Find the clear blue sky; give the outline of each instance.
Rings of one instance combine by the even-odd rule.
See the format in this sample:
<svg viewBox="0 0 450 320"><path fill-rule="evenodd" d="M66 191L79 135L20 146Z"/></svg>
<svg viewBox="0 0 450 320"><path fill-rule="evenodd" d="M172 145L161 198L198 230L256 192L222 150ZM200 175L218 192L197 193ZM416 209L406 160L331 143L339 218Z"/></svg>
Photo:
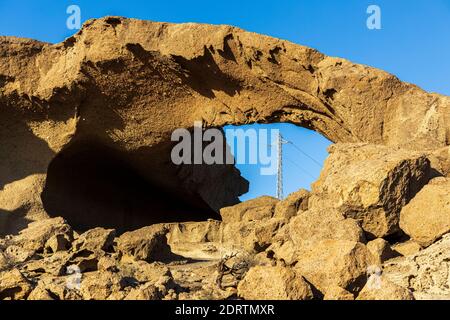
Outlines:
<svg viewBox="0 0 450 320"><path fill-rule="evenodd" d="M450 0L336 0L248 1L238 0L216 1L155 1L91 0L75 1L58 0L24 1L0 0L0 35L12 35L37 39L50 42L58 42L74 33L66 28L66 9L68 5L75 4L81 7L82 20L109 15L117 15L157 21L178 22L196 22L233 25L248 30L277 37L315 48L328 55L343 57L350 60L383 69L398 76L401 80L414 83L429 91L450 95ZM319 135L290 125L271 125L281 129L282 134L289 139L294 139L309 154L320 162L326 157L325 148L329 143ZM242 174L251 181L251 191L242 198L247 199L263 194L275 195L275 177L262 177L257 174L258 170L255 166L241 166ZM312 178L287 161L285 168L285 194L302 187L309 187ZM320 169L292 147L285 146L285 157L293 159L313 176L317 176ZM370 30L366 28L367 8L371 4L379 5L382 13L382 30Z"/></svg>

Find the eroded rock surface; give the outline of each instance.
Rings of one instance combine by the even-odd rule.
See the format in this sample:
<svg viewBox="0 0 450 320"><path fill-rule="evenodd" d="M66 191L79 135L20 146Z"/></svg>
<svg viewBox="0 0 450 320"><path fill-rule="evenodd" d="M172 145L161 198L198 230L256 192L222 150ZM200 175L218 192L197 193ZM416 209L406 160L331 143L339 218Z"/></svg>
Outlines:
<svg viewBox="0 0 450 320"><path fill-rule="evenodd" d="M318 181L313 184L313 194L310 200L310 207L334 207L345 216L359 220L364 230L372 237L381 237L389 235L399 230L398 226L400 211L428 181L430 176L430 163L427 157L423 154L413 151L376 145L362 144L339 144L329 147L330 154L325 163L324 168Z"/></svg>
<svg viewBox="0 0 450 320"><path fill-rule="evenodd" d="M433 243L443 235L450 232L450 179L441 178L434 179L418 193L411 202L406 206L402 210L400 218L400 226L410 237L422 246L427 246Z"/></svg>
<svg viewBox="0 0 450 320"><path fill-rule="evenodd" d="M154 223L214 219L221 207L237 204L239 195L247 191L248 184L231 165L177 167L170 162L171 134L177 128L193 128L194 121L201 121L204 127L217 127L252 123L289 122L318 131L334 142L341 143L361 142L427 150L433 154L438 170L446 171L445 153L433 152L447 147L450 135L450 98L428 93L385 72L338 58L328 57L310 48L228 26L160 23L115 17L88 20L77 34L58 44L51 44L11 37L0 37L0 143L7 156L0 159L0 231L4 234L16 232L25 227L29 219L36 220L48 215L67 217L75 228L89 229L98 226L113 228L122 223L120 232L130 230ZM371 214L388 221L367 227L378 236L391 232L396 224L388 208ZM419 169L411 161L420 161L416 158L408 158L410 162L392 172L402 175L408 171ZM82 194L80 186L86 187L86 179L93 179L92 190ZM153 195L150 204L142 200L141 191ZM126 201L135 204L125 211L120 208ZM100 212L108 212L117 217L113 219ZM17 201L11 201L11 197L21 194ZM149 211L155 212L153 219L147 215ZM182 219L186 212L192 219ZM157 221L164 214L167 221ZM71 185L67 184L66 176L70 176Z"/></svg>
<svg viewBox="0 0 450 320"><path fill-rule="evenodd" d="M426 92L383 71L326 56L313 49L228 26L160 23L113 17L87 21L80 32L57 45L25 39L0 37L0 142L3 154L0 158L0 299L253 299L396 299L449 298L449 272L448 219L450 159L450 97ZM194 122L199 120L204 128L255 123L288 122L320 132L334 143L320 177L310 192L301 189L282 200L264 197L238 204L238 196L248 191L248 184L233 165L174 165L170 159L172 131L179 128L193 129Z"/></svg>
<svg viewBox="0 0 450 320"><path fill-rule="evenodd" d="M423 250L411 255L405 257L401 257L390 260L384 264L383 276L395 283L412 291L416 299L450 299L450 276L450 234L447 234L440 240Z"/></svg>
<svg viewBox="0 0 450 320"><path fill-rule="evenodd" d="M276 267L268 266L266 267L258 266L249 270L244 278L240 283L238 287L238 294L243 298L249 300L274 300L309 300L313 298L313 293L308 283L295 271L286 267Z"/></svg>
<svg viewBox="0 0 450 320"><path fill-rule="evenodd" d="M378 283L373 284L373 283L366 284L366 285L359 294L357 300L414 300L414 297L411 291L404 287L400 286L385 279L381 277Z"/></svg>

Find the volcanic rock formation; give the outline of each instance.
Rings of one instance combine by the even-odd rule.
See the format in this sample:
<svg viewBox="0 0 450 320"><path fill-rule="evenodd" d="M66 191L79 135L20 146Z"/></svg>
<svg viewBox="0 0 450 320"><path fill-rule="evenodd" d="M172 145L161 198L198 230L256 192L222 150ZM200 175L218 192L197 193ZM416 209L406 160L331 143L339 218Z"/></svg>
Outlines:
<svg viewBox="0 0 450 320"><path fill-rule="evenodd" d="M25 39L0 36L0 237L0 299L223 299L227 298L334 299L378 299L449 298L448 260L450 151L450 97L426 92L383 71L324 55L312 49L228 26L160 23L113 17L88 21L77 34L56 45ZM170 159L172 131L179 128L193 129L194 121L201 121L204 128L255 123L288 122L315 130L334 142L321 175L310 191L300 190L282 201L267 196L238 204L238 196L246 192L249 185L233 165L174 165ZM67 275L67 270L80 270L81 282L71 283L79 275ZM277 280L263 288L256 282L269 278Z"/></svg>

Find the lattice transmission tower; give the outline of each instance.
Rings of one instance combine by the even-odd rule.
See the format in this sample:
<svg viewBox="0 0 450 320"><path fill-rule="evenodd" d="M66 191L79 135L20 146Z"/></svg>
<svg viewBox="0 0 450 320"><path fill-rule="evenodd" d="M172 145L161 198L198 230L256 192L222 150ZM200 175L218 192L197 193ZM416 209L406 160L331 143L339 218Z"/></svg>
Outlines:
<svg viewBox="0 0 450 320"><path fill-rule="evenodd" d="M278 160L277 167L277 198L280 200L284 199L283 198L283 144L291 143L289 142L291 141L284 140L280 132L279 134L278 134L277 145L277 153L278 151L277 160Z"/></svg>

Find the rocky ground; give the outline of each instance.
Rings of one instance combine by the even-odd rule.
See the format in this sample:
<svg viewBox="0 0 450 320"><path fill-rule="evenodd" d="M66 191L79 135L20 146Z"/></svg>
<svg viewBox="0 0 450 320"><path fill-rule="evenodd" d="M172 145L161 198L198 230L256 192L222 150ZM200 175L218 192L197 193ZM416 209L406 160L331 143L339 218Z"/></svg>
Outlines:
<svg viewBox="0 0 450 320"><path fill-rule="evenodd" d="M221 209L222 221L211 220L200 222L157 224L118 235L113 229L96 228L78 234L60 217L33 222L18 234L0 239L0 299L293 299L297 300L316 299L360 300L383 299L450 299L450 202L449 198L450 180L442 176L430 178L430 162L426 155L402 150L385 149L383 154L378 145L375 159L370 158L374 145L333 145L320 179L315 183L311 192L300 190L281 201L270 197L263 197ZM361 161L351 167L346 163L346 156L356 159L361 154Z"/></svg>
<svg viewBox="0 0 450 320"><path fill-rule="evenodd" d="M425 91L381 70L327 56L310 48L228 26L161 23L116 17L88 20L79 32L58 45L11 37L0 38L0 299L427 299L450 299L450 97ZM169 158L174 145L170 135L178 128L192 129L197 120L204 129L255 123L287 122L317 131L333 142L320 177L310 191L300 190L281 201L267 196L238 204L238 197L247 191L248 183L233 165L175 165Z"/></svg>

